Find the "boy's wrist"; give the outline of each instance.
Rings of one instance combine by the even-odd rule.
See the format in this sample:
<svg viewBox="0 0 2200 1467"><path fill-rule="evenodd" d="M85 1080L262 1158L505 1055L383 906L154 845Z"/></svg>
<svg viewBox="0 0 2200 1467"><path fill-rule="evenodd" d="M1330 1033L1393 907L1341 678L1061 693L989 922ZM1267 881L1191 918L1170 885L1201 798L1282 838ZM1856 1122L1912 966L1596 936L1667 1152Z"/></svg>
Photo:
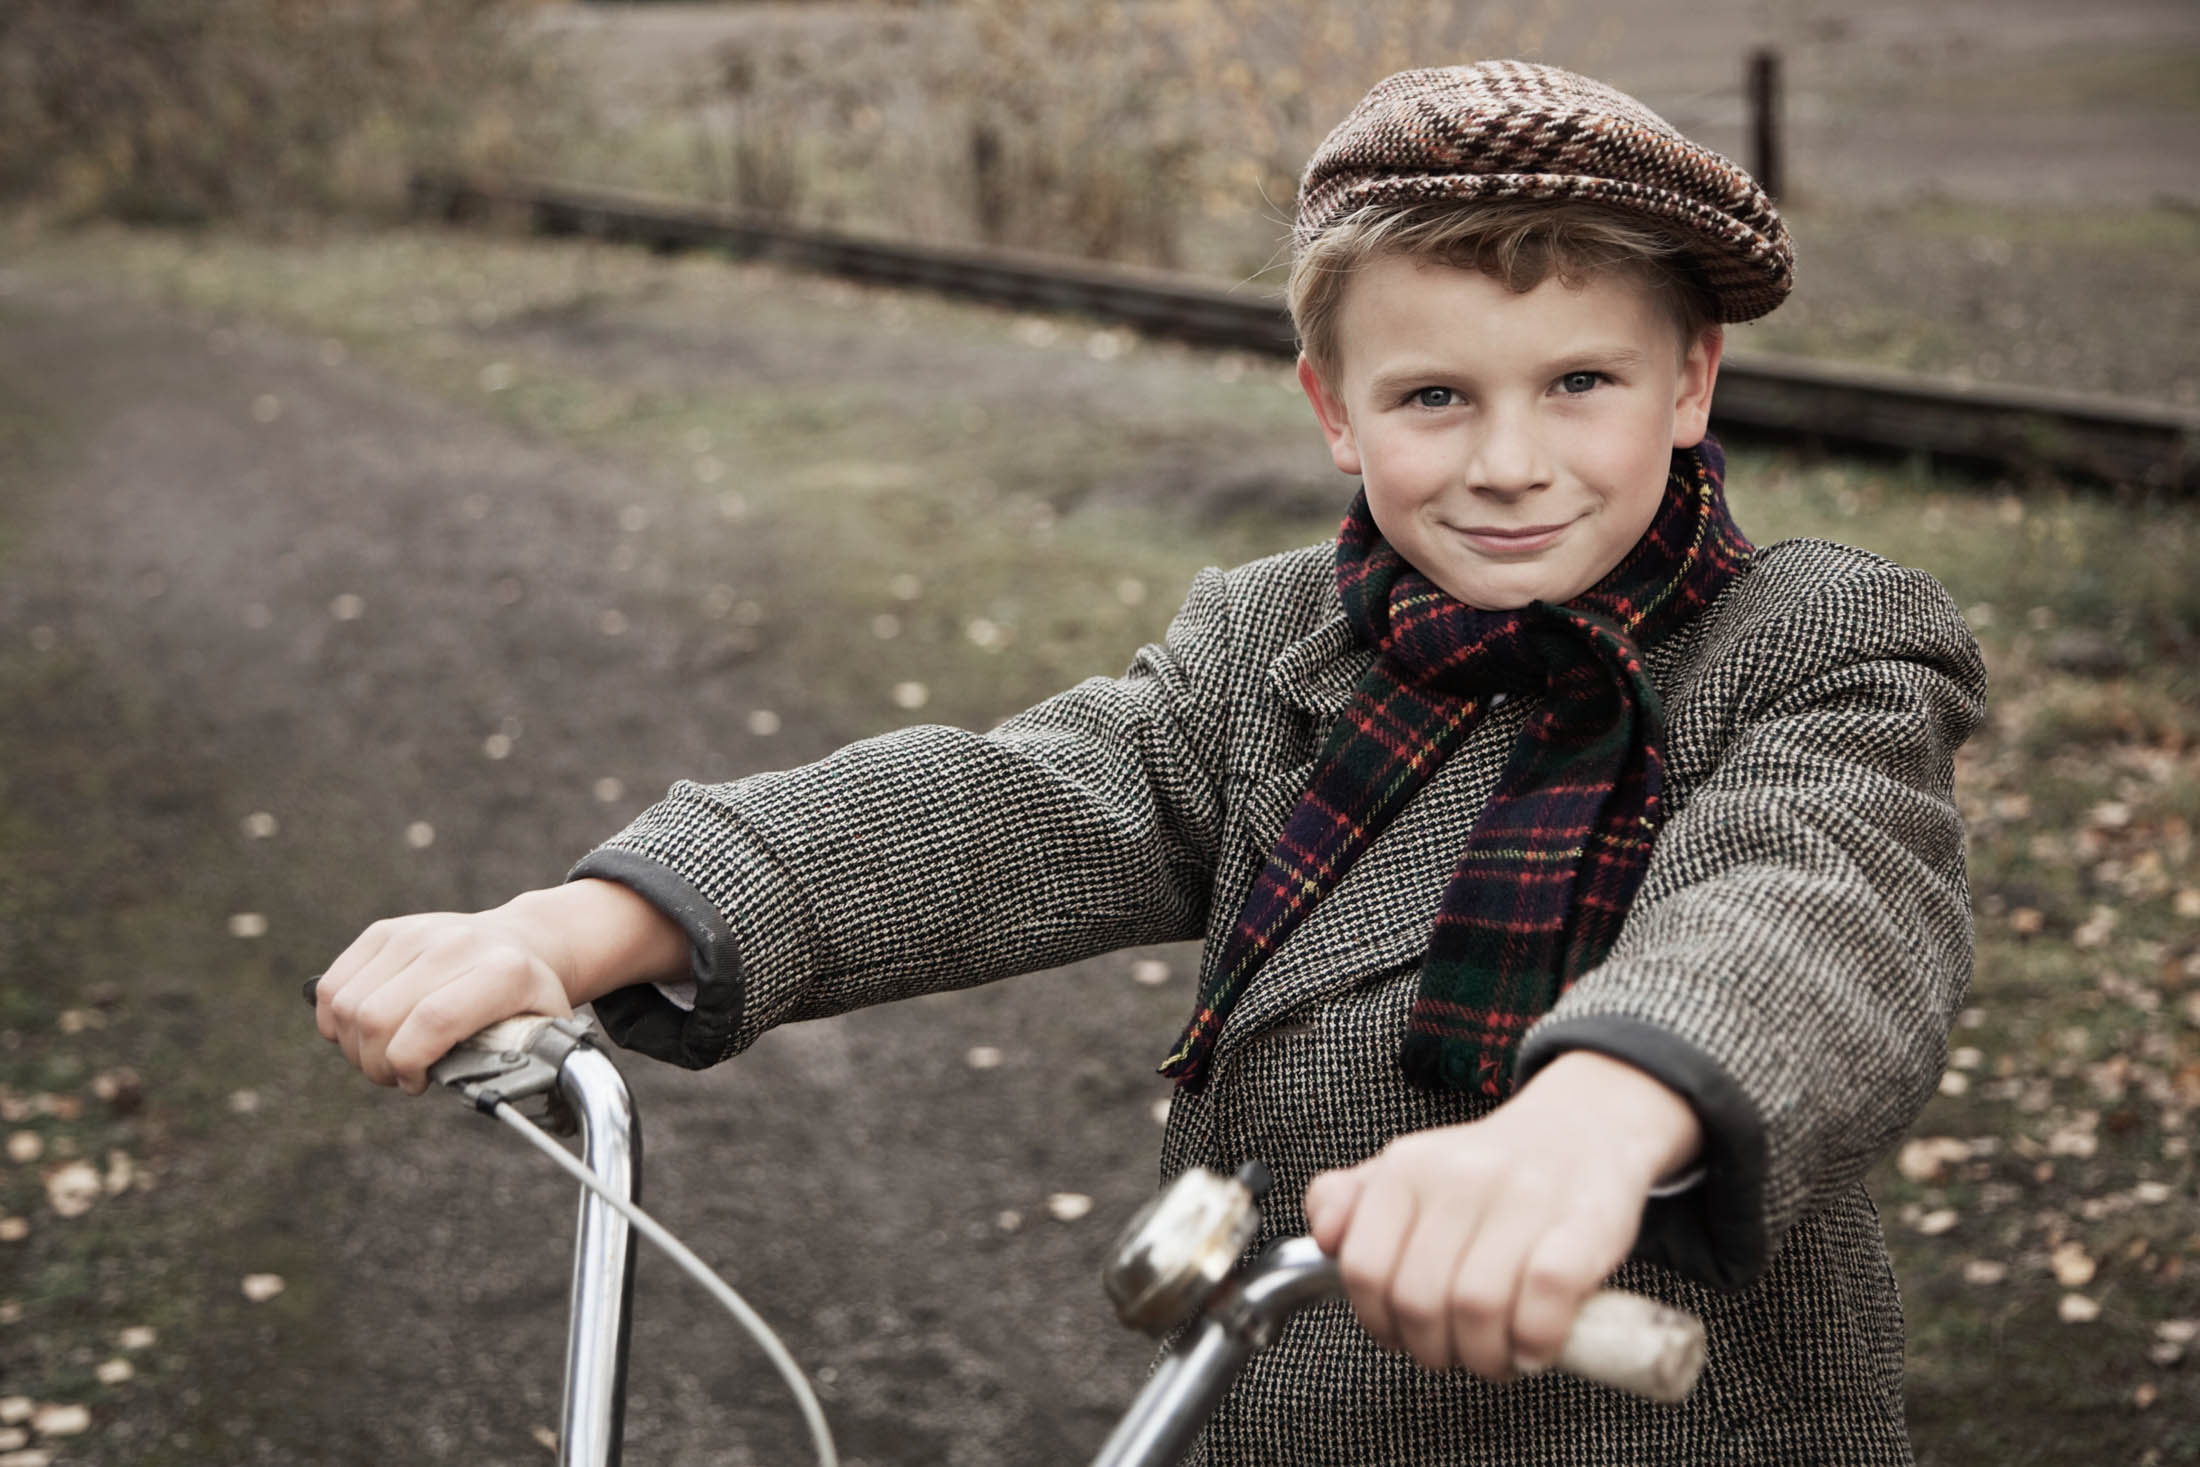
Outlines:
<svg viewBox="0 0 2200 1467"><path fill-rule="evenodd" d="M689 940L678 924L630 888L598 878L583 878L554 887L520 893L498 909L500 915L527 928L565 990L568 1001L575 1007L632 984L691 977Z"/></svg>
<svg viewBox="0 0 2200 1467"><path fill-rule="evenodd" d="M1646 1187L1665 1189L1685 1180L1700 1164L1704 1141L1703 1128L1692 1106L1684 1097L1642 1069L1594 1050L1567 1050L1541 1067L1510 1103L1557 1111L1611 1139L1622 1156L1640 1166Z"/></svg>

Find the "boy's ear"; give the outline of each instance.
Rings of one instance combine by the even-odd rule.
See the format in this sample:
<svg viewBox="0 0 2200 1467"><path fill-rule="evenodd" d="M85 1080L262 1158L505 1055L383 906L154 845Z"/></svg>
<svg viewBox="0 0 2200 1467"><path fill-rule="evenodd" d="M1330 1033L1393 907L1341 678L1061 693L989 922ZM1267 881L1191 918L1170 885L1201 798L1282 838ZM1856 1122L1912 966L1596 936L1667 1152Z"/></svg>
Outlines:
<svg viewBox="0 0 2200 1467"><path fill-rule="evenodd" d="M1361 465L1354 434L1348 414L1341 400L1330 388L1303 352L1296 363L1298 379L1327 440L1333 462L1342 473L1353 475L1361 474Z"/></svg>
<svg viewBox="0 0 2200 1467"><path fill-rule="evenodd" d="M1723 328L1714 324L1703 331L1684 356L1677 384L1673 445L1677 449L1691 448L1700 443L1707 431L1712 398L1723 350Z"/></svg>

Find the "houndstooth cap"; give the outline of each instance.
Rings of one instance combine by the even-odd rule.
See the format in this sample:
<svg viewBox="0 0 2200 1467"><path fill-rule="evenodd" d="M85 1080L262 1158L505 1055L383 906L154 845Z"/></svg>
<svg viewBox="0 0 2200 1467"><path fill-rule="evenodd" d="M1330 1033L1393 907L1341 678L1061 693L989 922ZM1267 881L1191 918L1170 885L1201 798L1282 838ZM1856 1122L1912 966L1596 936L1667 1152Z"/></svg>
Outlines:
<svg viewBox="0 0 2200 1467"><path fill-rule="evenodd" d="M1475 65L1402 71L1378 83L1313 154L1300 185L1294 244L1301 250L1324 230L1367 205L1481 200L1574 199L1608 204L1666 224L1687 241L1726 322L1753 320L1777 307L1793 285L1793 252L1788 233L1769 197L1743 168L1690 141L1638 101L1602 83L1556 67L1519 61L1490 61Z"/></svg>

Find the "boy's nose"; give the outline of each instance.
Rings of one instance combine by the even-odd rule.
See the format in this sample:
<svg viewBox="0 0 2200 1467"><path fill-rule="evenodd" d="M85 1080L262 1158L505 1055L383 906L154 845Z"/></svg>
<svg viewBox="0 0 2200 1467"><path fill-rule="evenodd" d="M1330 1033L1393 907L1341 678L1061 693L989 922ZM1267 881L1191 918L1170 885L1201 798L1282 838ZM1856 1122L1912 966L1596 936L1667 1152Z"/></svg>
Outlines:
<svg viewBox="0 0 2200 1467"><path fill-rule="evenodd" d="M1551 460L1534 426L1511 414L1492 414L1485 431L1478 437L1464 469L1468 487L1475 492L1510 497L1540 489L1551 483Z"/></svg>

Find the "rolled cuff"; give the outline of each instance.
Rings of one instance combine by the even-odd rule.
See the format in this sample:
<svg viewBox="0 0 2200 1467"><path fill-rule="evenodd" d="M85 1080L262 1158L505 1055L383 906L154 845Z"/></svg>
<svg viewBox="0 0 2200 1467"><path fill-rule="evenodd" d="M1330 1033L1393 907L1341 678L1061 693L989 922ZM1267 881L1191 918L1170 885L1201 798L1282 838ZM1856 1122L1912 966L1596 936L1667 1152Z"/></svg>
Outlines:
<svg viewBox="0 0 2200 1467"><path fill-rule="evenodd" d="M1669 1030L1641 1021L1606 1014L1539 1024L1522 1047L1516 1062L1516 1083L1523 1083L1547 1062L1570 1050L1592 1050L1636 1067L1672 1089L1692 1106L1704 1133L1701 1183L1666 1196L1653 1195L1647 1204L1633 1256L1669 1268L1715 1288L1731 1291L1749 1286L1769 1262L1770 1250L1764 1217L1764 1190L1767 1173L1766 1130L1757 1108L1716 1061Z"/></svg>
<svg viewBox="0 0 2200 1467"><path fill-rule="evenodd" d="M567 881L590 878L612 881L635 892L680 926L690 942L695 999L691 1009L674 1004L655 983L635 984L596 998L592 1005L600 1025L616 1043L650 1057L692 1069L706 1068L726 1056L743 1018L745 989L738 951L722 915L684 876L665 864L620 848L600 848L581 859L567 875Z"/></svg>

